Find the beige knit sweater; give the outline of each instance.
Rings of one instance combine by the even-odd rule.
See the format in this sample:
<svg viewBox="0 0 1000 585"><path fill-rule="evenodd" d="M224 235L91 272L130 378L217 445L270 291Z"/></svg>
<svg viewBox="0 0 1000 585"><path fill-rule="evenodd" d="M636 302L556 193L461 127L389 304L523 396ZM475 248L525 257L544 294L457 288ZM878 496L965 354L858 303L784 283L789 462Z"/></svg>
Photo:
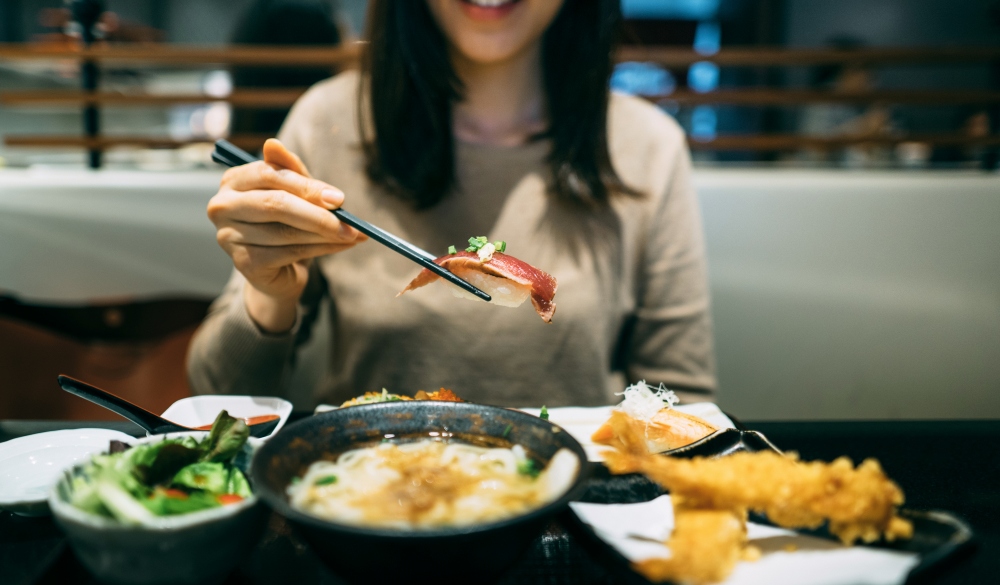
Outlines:
<svg viewBox="0 0 1000 585"><path fill-rule="evenodd" d="M297 396L300 402L336 403L382 387L401 394L447 387L470 401L523 406L595 405L612 403L627 381L645 380L695 390L677 393L686 400L711 399L715 381L702 229L683 133L673 120L642 100L613 94L609 112L609 142L613 165L626 183L646 194L644 199L618 198L606 211L583 211L556 202L546 194L546 141L513 148L458 143L456 147L457 189L434 208L418 212L369 183L364 172L355 114L356 73L349 72L314 86L292 109L279 138L303 159L313 175L345 191L347 210L435 254L445 254L449 244L462 249L472 235L507 241L507 252L557 277L556 311L552 324L545 324L528 303L514 309L456 298L442 282L396 298L420 267L373 241L318 260L300 306L299 321L291 333L266 335L250 320L242 299L243 279L236 271L193 340L188 359L189 378L195 392ZM323 373L313 388L289 388L295 368L305 367L299 347L317 335L327 342L317 365Z"/></svg>

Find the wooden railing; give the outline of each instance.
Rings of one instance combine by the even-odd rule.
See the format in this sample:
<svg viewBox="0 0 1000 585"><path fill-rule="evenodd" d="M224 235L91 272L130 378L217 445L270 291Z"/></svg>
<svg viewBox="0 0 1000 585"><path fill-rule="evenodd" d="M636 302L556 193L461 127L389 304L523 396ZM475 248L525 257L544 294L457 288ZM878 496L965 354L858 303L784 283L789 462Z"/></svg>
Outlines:
<svg viewBox="0 0 1000 585"><path fill-rule="evenodd" d="M360 53L363 42L339 47L241 46L207 47L153 44L108 45L84 48L67 45L0 44L0 59L17 60L59 59L90 60L103 63L128 62L165 63L190 66L212 64L269 66L308 65L339 65L355 61ZM875 48L849 49L779 48L772 47L726 48L716 53L708 55L691 50L663 47L630 47L621 48L615 57L619 61L643 61L656 63L668 68L686 67L698 62L711 62L721 66L768 67L811 66L830 64L880 66L888 65L993 62L1000 60L1000 47Z"/></svg>
<svg viewBox="0 0 1000 585"><path fill-rule="evenodd" d="M698 62L711 62L722 67L780 67L834 65L882 66L891 65L992 62L1000 60L1000 47L874 48L844 49L762 47L726 48L714 54L708 55L691 50L660 47L626 47L618 51L618 61L638 61L653 62L668 68L686 67Z"/></svg>
<svg viewBox="0 0 1000 585"><path fill-rule="evenodd" d="M103 64L126 63L145 63L168 64L176 66L200 66L213 64L267 66L336 66L355 62L360 54L360 42L341 47L277 46L241 46L209 47L151 44L108 45L85 48L71 45L46 45L0 44L0 59L17 60L41 60L64 59L93 61Z"/></svg>
<svg viewBox="0 0 1000 585"><path fill-rule="evenodd" d="M266 108L279 107L289 107L304 93L305 89L240 89L224 96L215 96L204 94L149 94L129 92L99 92L91 93L80 91L56 90L39 90L8 92L0 93L0 105L9 106L80 106L88 104L104 106L167 106L171 105L205 103L216 101L226 102L234 106Z"/></svg>
<svg viewBox="0 0 1000 585"><path fill-rule="evenodd" d="M689 144L692 150L708 150L712 151L725 150L775 151L783 151L804 149L827 150L856 145L867 146L890 146L908 143L918 143L942 147L993 147L1000 146L1000 136L971 137L964 134L954 134L936 133L931 134L881 135L849 135L829 137L817 137L798 135L770 134L766 135L726 135L717 137L709 141L690 140Z"/></svg>
<svg viewBox="0 0 1000 585"><path fill-rule="evenodd" d="M177 148L191 144L208 143L212 142L209 138L179 140L166 136L109 136L89 137L73 135L26 135L22 136L9 136L5 138L5 142L8 146L17 147L69 147L82 148L90 150L105 150L116 147L156 148ZM239 134L228 137L229 141L244 149L252 152L260 149L264 142L272 136L253 134Z"/></svg>
<svg viewBox="0 0 1000 585"><path fill-rule="evenodd" d="M1000 104L1000 91L972 90L882 90L863 92L842 92L747 88L743 89L725 89L702 93L682 89L669 94L643 96L654 101L670 100L680 105L715 104L753 106L786 106L821 103L856 104L903 104L928 106L983 105ZM150 94L131 92L88 92L65 90L45 90L11 91L0 93L0 106L79 106L87 104L106 106L163 106L221 101L235 106L267 108L291 106L304 92L305 88L283 89L238 89L224 96L216 96L205 94Z"/></svg>
<svg viewBox="0 0 1000 585"><path fill-rule="evenodd" d="M320 47L254 46L204 47L161 45L113 45L84 48L68 45L0 45L0 60L70 60L95 63L103 67L120 65L137 66L206 67L212 65L270 67L301 66L342 68L354 65L364 47L360 43L337 48ZM669 69L685 68L699 62L712 62L721 67L809 67L823 65L852 65L874 67L906 65L1000 63L1000 48L871 48L851 50L766 48L727 48L708 56L691 50L657 47L625 47L618 52L616 60L651 62ZM657 102L667 101L680 105L722 104L758 107L777 106L783 107L822 103L933 106L975 105L996 109L1000 102L1000 91L972 90L876 90L852 93L798 89L742 88L699 93L683 88L667 95L643 96ZM237 89L227 96L195 95L158 95L141 93L40 90L0 92L0 105L7 107L61 106L90 108L110 106L164 106L222 101L243 108L287 108L303 93L304 89ZM905 142L920 142L938 146L993 147L1000 144L1000 137L951 133L910 135L848 135L822 138L799 135L754 135L722 136L706 141L691 140L692 149L768 151L838 148L854 144L889 145ZM7 136L4 141L8 146L73 147L102 150L119 146L169 148L208 139L176 140L164 137L138 136ZM267 136L237 135L230 139L246 148L257 149Z"/></svg>

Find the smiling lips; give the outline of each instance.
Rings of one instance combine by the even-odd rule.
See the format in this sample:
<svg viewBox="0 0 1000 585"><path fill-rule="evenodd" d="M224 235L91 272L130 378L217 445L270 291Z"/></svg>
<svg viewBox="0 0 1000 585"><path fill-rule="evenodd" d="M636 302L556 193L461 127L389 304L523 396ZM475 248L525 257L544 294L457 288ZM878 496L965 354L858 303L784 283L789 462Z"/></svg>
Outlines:
<svg viewBox="0 0 1000 585"><path fill-rule="evenodd" d="M498 20L508 15L519 4L521 0L460 0L462 8L465 13L470 19L487 21L488 20Z"/></svg>

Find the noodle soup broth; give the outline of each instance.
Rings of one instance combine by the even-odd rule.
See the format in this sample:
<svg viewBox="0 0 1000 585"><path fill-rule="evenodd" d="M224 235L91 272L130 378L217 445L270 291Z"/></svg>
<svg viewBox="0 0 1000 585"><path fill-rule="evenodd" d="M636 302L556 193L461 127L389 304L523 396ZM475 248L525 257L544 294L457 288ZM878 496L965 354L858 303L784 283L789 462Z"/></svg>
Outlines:
<svg viewBox="0 0 1000 585"><path fill-rule="evenodd" d="M579 458L569 450L560 448L545 466L522 447L491 437L457 437L433 433L419 436L385 439L380 443L370 443L313 463L286 488L290 503L294 508L325 520L357 526L406 530L428 530L486 524L529 512L557 499L571 487L579 471Z"/></svg>

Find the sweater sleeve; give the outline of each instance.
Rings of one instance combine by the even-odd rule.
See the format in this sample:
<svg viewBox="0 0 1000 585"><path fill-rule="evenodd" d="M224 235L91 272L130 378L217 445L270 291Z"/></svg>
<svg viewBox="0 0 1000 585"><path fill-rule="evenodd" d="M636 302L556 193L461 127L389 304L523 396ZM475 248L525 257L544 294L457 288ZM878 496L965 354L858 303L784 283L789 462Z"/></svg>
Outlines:
<svg viewBox="0 0 1000 585"><path fill-rule="evenodd" d="M192 391L197 394L234 394L287 396L289 380L295 363L296 349L308 340L316 325L321 299L326 290L325 282L314 260L311 266L309 280L299 304L295 325L290 331L280 334L271 334L264 331L249 316L244 299L245 278L235 269L223 292L212 304L205 319L193 337L187 356L187 372ZM296 102L277 137L292 151L303 156L309 147L309 136L315 91Z"/></svg>
<svg viewBox="0 0 1000 585"><path fill-rule="evenodd" d="M691 157L680 136L672 155L672 167L664 194L653 199L654 210L644 236L637 304L626 356L626 373L631 383L643 379L649 383L663 383L677 392L684 402L711 400L716 386L705 250L700 211L691 180Z"/></svg>
<svg viewBox="0 0 1000 585"><path fill-rule="evenodd" d="M193 392L197 394L217 394L284 395L284 385L297 331L300 326L301 310L291 331L275 335L262 331L248 314L243 298L245 279L235 270L223 293L211 306L207 316L195 334L189 347L187 359L188 378Z"/></svg>

